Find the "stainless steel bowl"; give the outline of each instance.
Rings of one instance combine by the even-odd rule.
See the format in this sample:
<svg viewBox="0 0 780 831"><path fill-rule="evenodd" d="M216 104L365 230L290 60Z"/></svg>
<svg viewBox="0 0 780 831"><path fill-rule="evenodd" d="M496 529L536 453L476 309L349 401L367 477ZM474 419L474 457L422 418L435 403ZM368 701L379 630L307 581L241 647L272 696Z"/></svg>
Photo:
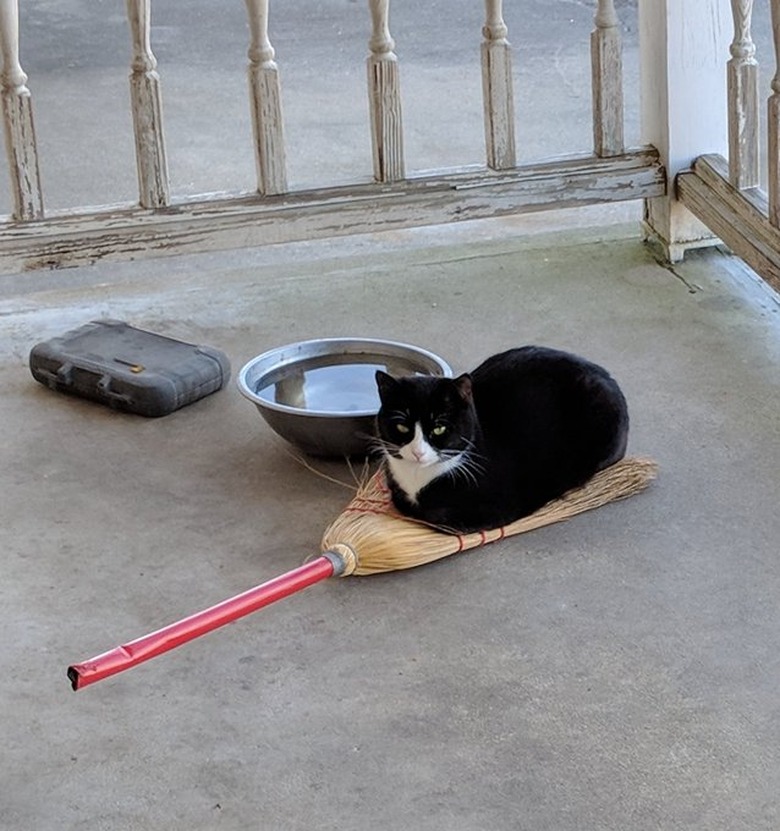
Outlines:
<svg viewBox="0 0 780 831"><path fill-rule="evenodd" d="M273 349L250 360L240 371L237 381L240 392L254 403L265 420L275 432L307 454L322 456L354 456L367 454L374 431L374 421L380 405L374 375L378 367L394 375L424 374L451 377L453 371L444 360L430 352L411 345L382 340L343 338L303 341Z"/></svg>

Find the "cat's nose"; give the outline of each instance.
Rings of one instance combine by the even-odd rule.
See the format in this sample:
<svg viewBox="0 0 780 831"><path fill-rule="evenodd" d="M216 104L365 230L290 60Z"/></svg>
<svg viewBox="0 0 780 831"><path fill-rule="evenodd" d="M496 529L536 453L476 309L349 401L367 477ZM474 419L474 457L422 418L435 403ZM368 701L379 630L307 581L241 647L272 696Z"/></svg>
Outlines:
<svg viewBox="0 0 780 831"><path fill-rule="evenodd" d="M425 455L425 451L422 449L413 449L412 453L416 461L421 462Z"/></svg>

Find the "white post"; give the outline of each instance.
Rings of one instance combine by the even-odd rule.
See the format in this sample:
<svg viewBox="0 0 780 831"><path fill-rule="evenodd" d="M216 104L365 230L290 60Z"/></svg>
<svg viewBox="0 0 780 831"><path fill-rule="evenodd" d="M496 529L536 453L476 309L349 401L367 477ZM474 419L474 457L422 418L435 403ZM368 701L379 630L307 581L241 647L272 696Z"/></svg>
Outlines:
<svg viewBox="0 0 780 831"><path fill-rule="evenodd" d="M704 153L728 154L728 138L725 63L729 54L731 19L729 3L718 0L639 0L642 137L644 141L657 147L667 171L669 190L667 196L648 200L645 212L645 232L648 240L659 244L665 257L672 261L679 261L687 249L716 243L710 231L675 199L674 182L677 173L689 167L696 157Z"/></svg>
<svg viewBox="0 0 780 831"><path fill-rule="evenodd" d="M130 93L135 139L140 205L145 208L157 208L169 205L169 179L164 137L160 79L156 70L157 62L150 45L151 14L151 0L126 0L127 13L130 26L132 45L132 58L130 80Z"/></svg>
<svg viewBox="0 0 780 831"><path fill-rule="evenodd" d="M403 179L405 175L399 74L397 57L394 51L395 44L389 29L389 0L368 0L372 21L372 33L369 43L370 54L367 60L368 84L374 177L377 182L391 182Z"/></svg>
<svg viewBox="0 0 780 831"><path fill-rule="evenodd" d="M619 155L624 151L622 44L619 20L614 7L614 0L599 0L594 20L595 27L591 34L592 95L594 153L601 157Z"/></svg>
<svg viewBox="0 0 780 831"><path fill-rule="evenodd" d="M767 103L767 115L768 188L769 219L774 228L780 228L780 0L771 0L771 14L775 55L775 71L771 84L772 91Z"/></svg>
<svg viewBox="0 0 780 831"><path fill-rule="evenodd" d="M17 0L0 0L0 52L2 56L2 71L0 75L0 93L5 135L6 152L8 157L14 202L13 217L17 220L28 220L43 217L43 204L30 92L26 84L27 78L19 62L19 25Z"/></svg>
<svg viewBox="0 0 780 831"><path fill-rule="evenodd" d="M269 0L245 0L248 14L250 37L248 77L255 149L258 192L263 195L284 193L287 189L285 144L284 139L280 84L278 68L274 59L275 53L268 36L268 18Z"/></svg>
<svg viewBox="0 0 780 831"><path fill-rule="evenodd" d="M507 39L508 31L502 16L502 0L486 0L486 20L482 30L483 38L481 50L484 120L486 143L487 166L496 170L514 169L516 162L514 123L514 108L511 46Z"/></svg>
<svg viewBox="0 0 780 831"><path fill-rule="evenodd" d="M732 184L739 189L759 186L759 169L758 66L755 56L755 47L751 35L751 21L753 0L731 0L734 23L734 37L730 47L731 58L727 65L728 111L729 127L729 173Z"/></svg>

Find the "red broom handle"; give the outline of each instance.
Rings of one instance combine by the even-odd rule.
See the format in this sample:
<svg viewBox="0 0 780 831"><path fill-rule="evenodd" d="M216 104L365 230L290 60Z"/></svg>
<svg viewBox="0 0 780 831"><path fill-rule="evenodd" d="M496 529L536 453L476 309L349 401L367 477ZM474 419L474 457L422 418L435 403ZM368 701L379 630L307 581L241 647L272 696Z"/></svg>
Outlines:
<svg viewBox="0 0 780 831"><path fill-rule="evenodd" d="M130 668L303 589L315 583L330 577L338 570L338 563L332 556L322 555L311 562L226 600L218 604L88 660L68 667L67 674L74 691Z"/></svg>

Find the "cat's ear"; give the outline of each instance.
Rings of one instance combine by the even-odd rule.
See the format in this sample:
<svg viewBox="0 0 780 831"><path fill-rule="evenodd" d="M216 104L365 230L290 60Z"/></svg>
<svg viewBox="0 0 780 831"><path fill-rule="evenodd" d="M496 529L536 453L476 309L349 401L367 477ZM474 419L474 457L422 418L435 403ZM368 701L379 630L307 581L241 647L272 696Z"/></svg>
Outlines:
<svg viewBox="0 0 780 831"><path fill-rule="evenodd" d="M460 396L466 403L470 404L473 402L472 391L472 381L471 377L468 373L465 373L454 379L453 383Z"/></svg>
<svg viewBox="0 0 780 831"><path fill-rule="evenodd" d="M398 381L387 373L381 370L376 370L375 377L378 390L381 398L388 394L397 387Z"/></svg>

